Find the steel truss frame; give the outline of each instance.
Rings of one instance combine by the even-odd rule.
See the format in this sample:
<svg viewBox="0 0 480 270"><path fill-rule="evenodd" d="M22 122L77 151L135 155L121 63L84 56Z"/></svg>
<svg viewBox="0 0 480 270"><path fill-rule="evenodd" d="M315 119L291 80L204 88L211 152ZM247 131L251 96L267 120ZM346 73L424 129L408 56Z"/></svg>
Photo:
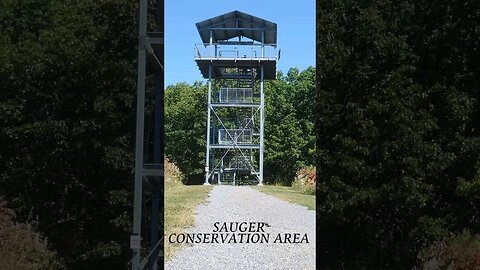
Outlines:
<svg viewBox="0 0 480 270"><path fill-rule="evenodd" d="M156 32L147 32L147 0L140 0L139 7L138 64L137 85L136 120L135 159L133 230L130 239L130 246L132 253L131 270L145 269L147 265L150 270L158 270L158 260L163 254L163 237L159 238L159 234L163 232L163 216L161 217L163 202L160 198L163 191L164 170L163 157L163 83L164 68L163 61L163 46L164 42L163 25L164 9L162 0L156 0L156 21L157 27ZM145 163L147 145L151 143L145 139L145 98L147 67L147 58L151 59L150 63L155 73L155 83L154 87L155 97L153 116L153 145L151 163ZM149 241L150 248L143 247L149 254L142 258L142 207L144 199L144 191L150 191L151 198L150 235Z"/></svg>
<svg viewBox="0 0 480 270"><path fill-rule="evenodd" d="M216 117L216 120L218 120L225 131L227 135L232 141L231 147L226 146L225 151L220 159L216 163L212 158L212 165L213 168L207 176L207 179L211 179L212 176L215 172L217 168L223 171L223 166L224 160L228 153L233 149L238 150L243 158L248 157L248 154L241 150L243 149L246 150L258 147L255 144L250 147L243 147L239 144L237 139L242 135L252 122L253 123L255 115L262 109L259 107L253 112L252 116L240 130L240 133L233 136L229 131L219 115L218 115L213 106L210 106L210 110L213 112ZM260 184L262 181L258 172L255 171L255 166L250 162L248 158L242 160L247 160L249 169L253 171L253 174L257 179ZM221 184L221 178L219 175L218 179L218 183ZM214 147L210 145L210 153ZM252 160L252 153L250 153L250 160ZM235 184L235 177L233 180L233 184Z"/></svg>
<svg viewBox="0 0 480 270"><path fill-rule="evenodd" d="M259 185L263 185L263 175L264 123L264 68L262 63L258 66L249 67L253 73L256 69L260 70L260 78L258 78L259 83L260 103L221 103L216 100L212 100L212 80L214 84L214 90L213 95L216 99L217 80L237 80L237 84L242 78L240 74L237 79L233 74L226 74L225 77L221 76L217 78L213 78L212 74L213 64L210 64L209 68L208 91L207 135L207 148L205 174L205 186L215 182L215 173L217 173L217 183L222 184L224 160L230 152L237 152L236 157L246 161L250 170L250 175L253 175ZM218 107L229 108L251 108L251 117L243 126L238 128L242 131L235 136L230 133L229 130L217 112ZM254 133L253 127L254 119L259 113L259 144L241 144L236 141L252 123L250 134ZM231 144L219 144L215 133L217 120L232 142ZM258 167L253 164L253 150L258 150ZM215 149L224 149L219 160L215 161ZM256 76L251 76L251 91L254 92L255 81L257 80ZM234 170L233 184L236 185L236 173ZM250 150L247 154L245 150ZM239 170L246 168L236 168ZM213 140L210 139L213 134Z"/></svg>

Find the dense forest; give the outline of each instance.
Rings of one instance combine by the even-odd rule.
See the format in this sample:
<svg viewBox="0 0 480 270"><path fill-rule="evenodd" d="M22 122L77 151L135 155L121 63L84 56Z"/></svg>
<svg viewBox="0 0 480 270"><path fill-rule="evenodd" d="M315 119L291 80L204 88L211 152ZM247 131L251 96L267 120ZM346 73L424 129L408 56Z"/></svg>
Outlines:
<svg viewBox="0 0 480 270"><path fill-rule="evenodd" d="M420 261L429 260L427 248L432 242L460 234L480 233L480 5L480 1L413 1L407 0L397 1L317 0L317 80L319 87L317 99L318 203L318 258L323 269L410 269ZM455 257L441 244L436 255L424 269L479 269L480 241L477 236L475 245L457 245ZM477 262L475 266L467 264L468 258ZM467 246L475 247L474 252L467 252ZM443 243L460 243L468 237L460 241L448 241Z"/></svg>

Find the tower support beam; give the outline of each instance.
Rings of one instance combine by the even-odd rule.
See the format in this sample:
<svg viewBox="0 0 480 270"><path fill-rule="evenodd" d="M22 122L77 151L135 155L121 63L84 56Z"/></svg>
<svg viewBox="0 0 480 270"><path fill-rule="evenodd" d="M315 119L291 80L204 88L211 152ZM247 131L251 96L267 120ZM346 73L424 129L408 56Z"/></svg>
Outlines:
<svg viewBox="0 0 480 270"><path fill-rule="evenodd" d="M136 112L135 152L133 206L133 223L132 234L130 238L130 247L132 251L131 270L141 270L147 267L151 270L158 270L158 260L161 253L163 254L162 248L163 238L158 235L162 231L161 220L161 202L160 197L163 184L164 169L163 164L163 41L163 2L158 0L156 4L157 12L156 19L158 32L147 33L147 0L140 0L139 11L138 54ZM153 65L155 72L155 96L153 122L153 140L146 141L144 137L151 138L149 133L145 136L145 118L147 63ZM146 239L150 245L150 249L147 248L146 256L142 259L142 227L142 213L148 209L142 209L144 205L143 198L149 195L152 199L150 225L150 239ZM153 141L153 150L149 150L147 146ZM147 57L154 61L147 62ZM144 187L149 185L150 189ZM153 151L153 161L151 153Z"/></svg>
<svg viewBox="0 0 480 270"><path fill-rule="evenodd" d="M210 156L210 134L211 130L210 126L211 118L211 112L212 108L210 104L211 104L211 95L212 77L211 79L212 73L212 67L210 64L209 69L208 90L208 98L207 102L208 102L207 123L207 135L206 133L207 141L206 158L205 173L206 171L205 178L205 185L209 184L210 169L209 171L210 160L209 162Z"/></svg>
<svg viewBox="0 0 480 270"><path fill-rule="evenodd" d="M260 148L259 169L259 185L263 185L263 169L264 161L263 163L264 155L264 108L265 110L264 103L264 74L263 63L260 67L260 120Z"/></svg>
<svg viewBox="0 0 480 270"><path fill-rule="evenodd" d="M142 192L143 187L142 185L143 179L142 175L143 167L144 127L145 107L145 87L146 65L146 56L144 44L147 30L147 0L140 0L139 35L137 87L137 100L136 105L137 109L136 116L135 161L134 195L134 211L133 230L131 242L131 246L133 254L132 261L132 270L140 270L141 233Z"/></svg>

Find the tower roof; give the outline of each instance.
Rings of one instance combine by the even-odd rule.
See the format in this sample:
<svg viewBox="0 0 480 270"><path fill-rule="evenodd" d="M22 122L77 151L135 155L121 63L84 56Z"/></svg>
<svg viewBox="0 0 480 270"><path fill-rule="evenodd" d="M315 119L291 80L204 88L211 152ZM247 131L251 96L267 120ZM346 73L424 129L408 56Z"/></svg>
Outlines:
<svg viewBox="0 0 480 270"><path fill-rule="evenodd" d="M197 28L203 43L210 43L210 30L213 30L212 40L213 44L219 41L224 41L235 37L242 36L246 37L259 42L262 42L262 32L265 31L263 44L277 44L277 24L236 10L231 12L221 15L196 23Z"/></svg>

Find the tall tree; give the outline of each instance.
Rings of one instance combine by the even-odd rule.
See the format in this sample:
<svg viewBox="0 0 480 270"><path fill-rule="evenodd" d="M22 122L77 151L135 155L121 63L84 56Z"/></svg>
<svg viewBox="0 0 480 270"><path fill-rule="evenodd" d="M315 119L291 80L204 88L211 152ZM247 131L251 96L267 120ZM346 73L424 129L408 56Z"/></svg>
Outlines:
<svg viewBox="0 0 480 270"><path fill-rule="evenodd" d="M315 68L310 67L301 72L296 68L291 68L285 77L281 71L277 76L277 80L267 82L265 89L266 108L265 125L265 177L268 182L277 182L290 185L297 170L304 166L313 165L315 152L314 114L315 110Z"/></svg>
<svg viewBox="0 0 480 270"><path fill-rule="evenodd" d="M204 183L203 170L205 163L206 139L207 105L207 87L198 82L192 86L185 83L181 83L167 87L165 91L165 151L170 160L177 165L186 177L186 181L190 183Z"/></svg>

